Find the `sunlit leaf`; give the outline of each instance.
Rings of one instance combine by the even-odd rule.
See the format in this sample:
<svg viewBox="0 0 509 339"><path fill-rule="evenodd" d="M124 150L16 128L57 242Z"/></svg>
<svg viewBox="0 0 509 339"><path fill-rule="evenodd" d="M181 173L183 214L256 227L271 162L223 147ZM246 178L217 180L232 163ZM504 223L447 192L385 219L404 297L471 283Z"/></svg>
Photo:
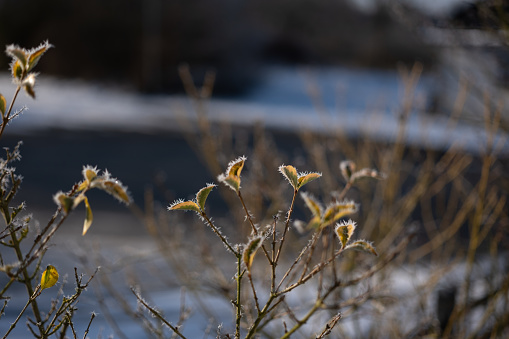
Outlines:
<svg viewBox="0 0 509 339"><path fill-rule="evenodd" d="M118 200L128 205L131 203L131 199L125 187L117 180L112 179L110 180L105 180L102 182L102 186L105 190L105 191L109 193L113 196Z"/></svg>
<svg viewBox="0 0 509 339"><path fill-rule="evenodd" d="M177 201L168 207L168 210L178 210L193 211L200 214L200 209L198 205L198 204L193 201Z"/></svg>
<svg viewBox="0 0 509 339"><path fill-rule="evenodd" d="M230 162L226 171L226 172L218 176L218 180L228 186L233 190L237 192L239 191L241 182L240 175L242 170L244 166L244 163L246 159L245 157L240 157L235 160Z"/></svg>
<svg viewBox="0 0 509 339"><path fill-rule="evenodd" d="M35 94L34 89L36 78L36 74L32 73L31 73L23 80L22 84L23 88L28 95L35 99Z"/></svg>
<svg viewBox="0 0 509 339"><path fill-rule="evenodd" d="M245 247L243 253L243 261L246 266L247 270L250 271L251 269L252 263L254 259L256 253L261 246L263 241L263 237L261 236L257 236L250 240L248 244Z"/></svg>
<svg viewBox="0 0 509 339"><path fill-rule="evenodd" d="M20 66L24 69L27 62L27 52L26 50L15 45L8 45L6 49L6 53L14 59L20 62Z"/></svg>
<svg viewBox="0 0 509 339"><path fill-rule="evenodd" d="M229 164L229 166L227 172L229 176L238 177L240 177L241 172L244 166L244 163L246 158L244 157L240 157Z"/></svg>
<svg viewBox="0 0 509 339"><path fill-rule="evenodd" d="M356 223L351 220L347 220L349 221L343 223L337 224L335 228L335 232L339 239L343 249L346 245L350 239L356 227Z"/></svg>
<svg viewBox="0 0 509 339"><path fill-rule="evenodd" d="M201 189L196 195L196 200L199 206L202 211L205 209L205 203L208 196L211 191L216 185L211 184Z"/></svg>
<svg viewBox="0 0 509 339"><path fill-rule="evenodd" d="M21 80L21 78L23 74L23 69L19 60L17 60L13 62L11 66L11 72L13 77L18 80Z"/></svg>
<svg viewBox="0 0 509 339"><path fill-rule="evenodd" d="M286 178L295 190L299 189L298 188L298 176L296 168L290 165L285 166L282 164L279 168L279 172Z"/></svg>
<svg viewBox="0 0 509 339"><path fill-rule="evenodd" d="M58 272L54 266L50 265L48 265L45 271L42 273L40 287L41 285L41 290L54 286L57 282L59 278L59 276Z"/></svg>
<svg viewBox="0 0 509 339"><path fill-rule="evenodd" d="M83 167L83 171L82 172L83 176L87 182L91 182L92 181L97 177L98 173L98 171L96 167L93 167L89 165Z"/></svg>
<svg viewBox="0 0 509 339"><path fill-rule="evenodd" d="M93 216L92 211L90 207L90 205L87 198L85 196L84 201L86 208L86 215L83 227L83 230L82 235L85 235L90 227L93 221Z"/></svg>
<svg viewBox="0 0 509 339"><path fill-rule="evenodd" d="M68 196L62 192L57 192L53 197L54 200L57 205L62 208L66 215L67 214L71 211L74 206L75 203L74 198Z"/></svg>
<svg viewBox="0 0 509 339"><path fill-rule="evenodd" d="M30 51L30 54L28 58L28 67L27 71L29 71L35 67L44 53L49 49L49 48L54 47L46 41L42 44L36 48Z"/></svg>
<svg viewBox="0 0 509 339"><path fill-rule="evenodd" d="M6 101L5 97L1 94L0 95L0 110L3 116L4 113L5 115L6 105Z"/></svg>
<svg viewBox="0 0 509 339"><path fill-rule="evenodd" d="M314 216L316 216L321 217L323 209L323 208L319 202L310 194L304 192L300 194L302 195L301 196L304 201L306 205L310 210Z"/></svg>
<svg viewBox="0 0 509 339"><path fill-rule="evenodd" d="M352 201L344 201L342 202L337 202L332 204L328 206L324 213L322 218L323 222L322 227L328 226L335 222L339 219L343 217L357 212L359 206Z"/></svg>
<svg viewBox="0 0 509 339"><path fill-rule="evenodd" d="M345 248L345 250L351 248L356 250L368 252L376 256L378 256L378 254L375 249L373 245L369 242L364 240L359 240L352 243Z"/></svg>
<svg viewBox="0 0 509 339"><path fill-rule="evenodd" d="M373 178L381 180L381 179L385 179L385 174L378 171L374 169L366 168L364 168L352 174L351 180L352 182L360 179L367 178Z"/></svg>
<svg viewBox="0 0 509 339"><path fill-rule="evenodd" d="M312 172L314 173L303 174L298 177L298 184L297 189L299 189L306 184L312 181L321 177L321 175L320 173Z"/></svg>

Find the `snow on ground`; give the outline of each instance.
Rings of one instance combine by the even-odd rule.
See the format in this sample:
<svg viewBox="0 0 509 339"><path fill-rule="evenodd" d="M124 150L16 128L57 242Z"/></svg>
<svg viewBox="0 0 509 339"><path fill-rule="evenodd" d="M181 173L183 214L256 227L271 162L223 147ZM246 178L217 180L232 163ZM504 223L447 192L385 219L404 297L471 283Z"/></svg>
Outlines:
<svg viewBox="0 0 509 339"><path fill-rule="evenodd" d="M245 125L260 123L269 128L296 131L306 129L330 134L345 133L354 137L362 136L385 142L393 142L398 136L400 109L404 91L398 76L395 72L337 69L313 69L269 68L263 76L260 85L241 98L213 98L205 104L207 116L212 122ZM110 130L146 132L155 131L178 131L184 127L179 122L183 118L197 120L196 108L188 97L180 95L144 95L103 86L76 81L54 79L41 76L36 87L37 100L33 101L25 95L20 95L17 108L26 105L29 109L22 118L12 122L11 131L25 133L41 129L56 128L76 130ZM484 148L487 134L483 126L473 126L462 123L452 124L445 116L424 114L433 84L430 79L423 79L417 87L414 96L414 110L411 114L406 127L406 140L409 144L446 150L452 145L461 149L478 152ZM0 75L0 91L9 101L14 89L8 74ZM506 134L498 133L496 140L502 140L505 146L500 148L506 152L509 148Z"/></svg>

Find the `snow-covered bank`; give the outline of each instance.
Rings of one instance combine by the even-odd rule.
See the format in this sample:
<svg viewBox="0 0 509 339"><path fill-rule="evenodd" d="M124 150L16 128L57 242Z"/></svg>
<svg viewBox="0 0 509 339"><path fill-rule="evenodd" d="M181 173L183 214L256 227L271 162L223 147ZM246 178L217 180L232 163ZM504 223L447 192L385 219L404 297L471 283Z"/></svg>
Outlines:
<svg viewBox="0 0 509 339"><path fill-rule="evenodd" d="M376 72L364 70L269 68L263 77L263 81L244 97L227 99L223 98L214 98L206 103L207 118L214 123L228 123L238 125L251 125L259 122L268 128L296 131L305 129L329 134L344 133L352 137L360 137L387 142L396 140L400 124L400 109L404 91L398 76L395 72ZM17 109L24 105L29 108L28 116L13 121L10 131L22 133L53 128L76 130L113 130L131 132L178 131L184 128L179 122L183 118L193 120L197 119L196 108L188 97L180 95L142 95L112 88L75 81L46 78L42 76L38 81L36 102L24 96L19 97ZM406 143L426 148L447 149L452 146L476 153L483 150L488 135L483 126L474 126L460 122L452 124L446 116L425 114L433 84L430 79L422 79L414 92L413 111L406 125ZM8 75L4 74L0 78L0 91L7 99L14 90ZM506 134L498 133L495 140L505 143L501 148L505 153L509 148Z"/></svg>

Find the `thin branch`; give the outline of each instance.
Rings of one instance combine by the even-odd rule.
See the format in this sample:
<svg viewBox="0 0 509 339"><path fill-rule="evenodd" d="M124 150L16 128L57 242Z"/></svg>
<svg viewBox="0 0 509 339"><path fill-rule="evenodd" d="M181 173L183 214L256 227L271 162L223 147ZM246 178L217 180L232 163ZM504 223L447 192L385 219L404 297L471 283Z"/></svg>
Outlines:
<svg viewBox="0 0 509 339"><path fill-rule="evenodd" d="M148 305L135 290L132 286L131 288L132 292L140 303L152 313L153 315L167 326L175 333L180 337L184 339L186 339L186 338L178 329L178 328L172 325L156 310Z"/></svg>

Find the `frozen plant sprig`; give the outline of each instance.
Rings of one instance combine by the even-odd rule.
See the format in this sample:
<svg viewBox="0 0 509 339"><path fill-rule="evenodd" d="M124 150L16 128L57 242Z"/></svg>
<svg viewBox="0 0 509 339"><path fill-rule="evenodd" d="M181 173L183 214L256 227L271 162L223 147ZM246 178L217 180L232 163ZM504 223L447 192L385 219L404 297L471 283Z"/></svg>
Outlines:
<svg viewBox="0 0 509 339"><path fill-rule="evenodd" d="M284 273L277 283L276 269L289 226L297 193L306 184L320 177L321 173L309 172L298 172L296 168L290 165L282 165L278 169L294 190L292 201L286 215L283 232L276 231L279 218L274 217L274 223L269 226L265 235L253 225L253 231L244 246L232 246L231 252L237 257L237 271L234 277L237 285L237 290L236 298L232 302L236 310L234 338L240 338L241 321L247 312L246 304L241 297L241 282L246 272L249 279L256 313L248 326L246 338L251 338L267 324L261 321L282 304L285 296L296 288L306 283L315 276L323 272L325 268L331 266L343 251L350 249L358 249L377 254L372 244L364 240L350 241L356 225L352 220L340 221L343 217L356 213L360 206L353 201L348 200L336 201L324 205L311 195L305 192L301 193L306 205L311 211L313 216L307 227L314 230L312 238L299 253L295 261ZM169 210L195 211L203 221L211 227L228 249L231 245L210 220L205 211L205 202L214 185L208 184L201 189L193 200L177 200L168 206ZM236 193L241 201L247 219L252 223L252 218L242 198L241 191L241 175L247 157L239 157L229 163L226 172L218 176L218 180ZM263 249L271 270L271 287L269 296L259 299L255 288L253 266L258 249ZM323 231L336 222L335 230L340 242L340 248L330 255L323 257L321 262L313 266L311 259L316 248L318 239L322 239ZM331 286L319 294L314 307L310 309L307 316L288 332L292 333L302 326L314 313L318 311L325 300L334 290L341 286L341 282L336 277ZM265 237L272 238L271 247L271 254L264 246ZM297 268L302 263L302 273L298 275L293 274ZM265 304L260 304L259 300L263 300ZM278 239L277 234L283 235Z"/></svg>
<svg viewBox="0 0 509 339"><path fill-rule="evenodd" d="M88 165L83 167L82 174L84 178L73 193L67 194L61 191L57 192L53 197L55 202L63 212L66 215L72 210L76 208L81 202L84 202L86 209L86 215L82 234L85 235L93 222L93 215L86 193L91 189L96 188L102 190L111 195L119 201L127 205L131 204L132 200L126 188L121 182L115 178L112 178L110 173L106 170L100 175L100 171L95 167Z"/></svg>

